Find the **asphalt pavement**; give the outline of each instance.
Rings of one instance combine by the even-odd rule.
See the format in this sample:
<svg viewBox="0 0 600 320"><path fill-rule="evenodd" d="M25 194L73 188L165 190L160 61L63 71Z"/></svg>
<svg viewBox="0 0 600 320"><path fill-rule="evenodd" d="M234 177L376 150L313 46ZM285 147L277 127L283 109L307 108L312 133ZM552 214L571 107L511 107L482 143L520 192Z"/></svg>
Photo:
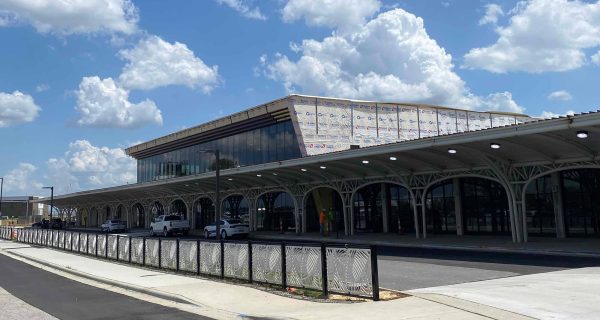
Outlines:
<svg viewBox="0 0 600 320"><path fill-rule="evenodd" d="M6 256L0 254L0 286L17 298L59 319L67 320L102 319L210 319L197 315L151 303L74 281L37 268ZM4 317L0 311L0 318Z"/></svg>

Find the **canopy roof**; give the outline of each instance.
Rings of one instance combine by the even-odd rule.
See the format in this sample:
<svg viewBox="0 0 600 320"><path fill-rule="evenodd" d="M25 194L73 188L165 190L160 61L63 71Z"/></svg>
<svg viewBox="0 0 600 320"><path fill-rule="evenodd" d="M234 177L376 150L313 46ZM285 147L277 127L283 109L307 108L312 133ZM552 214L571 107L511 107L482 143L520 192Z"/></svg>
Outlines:
<svg viewBox="0 0 600 320"><path fill-rule="evenodd" d="M244 189L274 187L282 185L322 182L333 180L358 179L396 175L438 173L470 170L489 167L490 158L515 166L552 164L566 162L597 160L600 150L600 112L587 113L471 132L466 132L343 151L283 161L250 166L221 170L221 191ZM187 194L215 192L215 171L196 175L73 193L54 197L54 204L58 206L82 203L109 202ZM583 130L590 134L586 139L577 138L576 133ZM500 144L499 150L490 148L491 143ZM37 201L49 204L49 197ZM449 147L457 151L453 154L448 152Z"/></svg>

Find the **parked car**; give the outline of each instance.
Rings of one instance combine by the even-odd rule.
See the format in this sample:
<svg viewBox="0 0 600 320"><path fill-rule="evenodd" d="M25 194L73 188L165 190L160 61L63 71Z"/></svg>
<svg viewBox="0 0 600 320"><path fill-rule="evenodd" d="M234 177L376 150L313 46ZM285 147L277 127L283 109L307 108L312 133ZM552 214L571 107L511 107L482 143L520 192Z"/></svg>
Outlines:
<svg viewBox="0 0 600 320"><path fill-rule="evenodd" d="M229 237L239 236L242 237L247 237L249 233L249 225L244 223L238 219L224 219L219 221L221 237L221 239L225 239ZM217 224L213 223L208 225L204 228L204 232L205 238L216 237L216 225Z"/></svg>
<svg viewBox="0 0 600 320"><path fill-rule="evenodd" d="M101 231L104 232L125 231L126 229L126 224L122 221L118 219L107 219L101 226Z"/></svg>
<svg viewBox="0 0 600 320"><path fill-rule="evenodd" d="M62 220L59 218L52 218L52 220L50 223L50 228L53 229L63 229L64 225Z"/></svg>
<svg viewBox="0 0 600 320"><path fill-rule="evenodd" d="M33 223L31 227L34 228L48 229L50 224L48 220L45 219L38 222Z"/></svg>
<svg viewBox="0 0 600 320"><path fill-rule="evenodd" d="M172 234L177 233L181 233L184 235L188 235L190 229L190 225L188 220L182 219L182 217L177 215L162 215L152 220L150 227L150 235L161 234L166 237Z"/></svg>

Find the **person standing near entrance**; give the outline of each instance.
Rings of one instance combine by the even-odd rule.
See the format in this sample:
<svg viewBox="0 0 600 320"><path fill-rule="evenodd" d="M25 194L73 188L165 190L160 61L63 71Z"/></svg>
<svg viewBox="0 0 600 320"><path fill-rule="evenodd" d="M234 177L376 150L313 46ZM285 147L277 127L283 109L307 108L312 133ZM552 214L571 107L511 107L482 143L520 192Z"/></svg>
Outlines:
<svg viewBox="0 0 600 320"><path fill-rule="evenodd" d="M327 219L328 229L329 233L332 233L334 231L333 227L334 215L333 208L330 208L328 212L327 213Z"/></svg>
<svg viewBox="0 0 600 320"><path fill-rule="evenodd" d="M327 216L324 209L320 212L319 216L320 230L321 235L324 236L326 235L326 228L327 220Z"/></svg>

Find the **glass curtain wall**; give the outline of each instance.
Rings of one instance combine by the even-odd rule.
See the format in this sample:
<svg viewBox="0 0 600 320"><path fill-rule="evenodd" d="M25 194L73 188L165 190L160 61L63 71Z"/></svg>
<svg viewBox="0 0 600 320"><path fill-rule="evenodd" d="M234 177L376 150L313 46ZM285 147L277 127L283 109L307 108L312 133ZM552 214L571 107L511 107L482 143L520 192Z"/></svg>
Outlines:
<svg viewBox="0 0 600 320"><path fill-rule="evenodd" d="M338 230L344 231L343 208L341 197L337 191L333 189L323 187L325 188L318 188L313 190L307 195L306 206L304 213L306 216L306 228L307 232L319 232L320 228L319 217L321 210L325 210L326 214L331 212L332 218L335 221L332 227L334 232Z"/></svg>
<svg viewBox="0 0 600 320"><path fill-rule="evenodd" d="M262 231L277 231L290 232L295 231L294 204L293 200L289 194L285 192L270 192L259 197L257 204L257 230Z"/></svg>
<svg viewBox="0 0 600 320"><path fill-rule="evenodd" d="M566 232L568 236L576 237L579 236L589 236L600 237L600 169L581 169L575 170L563 171L561 174L563 182L563 194L565 221Z"/></svg>
<svg viewBox="0 0 600 320"><path fill-rule="evenodd" d="M507 197L504 189L499 183L489 180L478 178L461 178L463 218L465 233L470 234L510 234L510 222Z"/></svg>
<svg viewBox="0 0 600 320"><path fill-rule="evenodd" d="M248 201L241 195L233 195L228 197L223 201L222 206L222 219L240 219L244 223L249 223L250 218L249 214L249 210Z"/></svg>
<svg viewBox="0 0 600 320"><path fill-rule="evenodd" d="M195 220L195 229L201 230L207 225L215 222L215 207L212 200L208 198L201 198L195 202L194 208Z"/></svg>
<svg viewBox="0 0 600 320"><path fill-rule="evenodd" d="M140 228L144 228L145 226L145 211L143 206L139 203L138 203L133 206L133 210L134 226Z"/></svg>
<svg viewBox="0 0 600 320"><path fill-rule="evenodd" d="M453 180L446 180L434 185L428 193L426 197L426 207L427 205L426 216L427 232L433 234L456 234L456 218Z"/></svg>
<svg viewBox="0 0 600 320"><path fill-rule="evenodd" d="M291 121L284 121L279 123L211 141L138 160L138 182L144 182L202 173L215 170L215 158L213 153L199 153L200 150L212 150L219 149L221 154L220 168L222 169L259 164L302 157Z"/></svg>
<svg viewBox="0 0 600 320"><path fill-rule="evenodd" d="M533 235L556 235L556 229L551 179L551 175L541 177L531 182L527 188L526 193L526 209L528 234Z"/></svg>
<svg viewBox="0 0 600 320"><path fill-rule="evenodd" d="M170 210L170 214L175 215L181 216L183 220L187 219L187 206L182 200L178 199L171 203Z"/></svg>

